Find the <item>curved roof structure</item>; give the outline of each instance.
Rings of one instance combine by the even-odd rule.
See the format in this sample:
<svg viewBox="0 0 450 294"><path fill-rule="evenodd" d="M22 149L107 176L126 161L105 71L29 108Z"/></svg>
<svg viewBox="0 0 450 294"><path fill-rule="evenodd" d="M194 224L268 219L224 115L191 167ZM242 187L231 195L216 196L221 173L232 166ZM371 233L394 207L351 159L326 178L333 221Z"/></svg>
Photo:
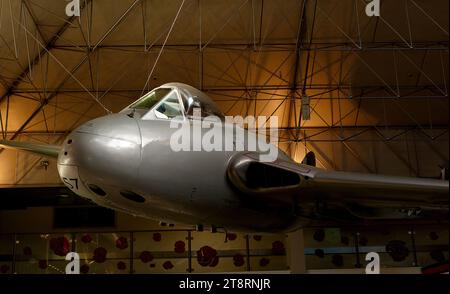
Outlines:
<svg viewBox="0 0 450 294"><path fill-rule="evenodd" d="M80 0L80 16L67 16L66 1L38 0L4 0L0 4L0 116L2 137L15 140L28 140L56 144L69 132L82 123L111 111L117 112L153 88L169 82L179 82L191 85L207 93L226 115L277 115L281 124L280 146L299 162L308 151L316 152L318 165L329 169L363 171L429 177L438 176L439 165L448 161L448 0L393 0L381 1L380 17L369 17L366 13L366 0L234 0L230 1L182 0L173 1L153 0ZM19 183L30 176L26 172L39 161L33 157L22 159L14 152L0 151L0 162L16 170L15 176L0 174L0 184Z"/></svg>

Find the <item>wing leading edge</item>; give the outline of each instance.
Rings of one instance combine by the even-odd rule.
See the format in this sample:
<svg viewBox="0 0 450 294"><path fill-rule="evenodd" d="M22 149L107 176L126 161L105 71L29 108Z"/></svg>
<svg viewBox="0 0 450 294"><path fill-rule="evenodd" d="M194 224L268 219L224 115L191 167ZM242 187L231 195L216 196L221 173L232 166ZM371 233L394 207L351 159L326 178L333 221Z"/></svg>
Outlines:
<svg viewBox="0 0 450 294"><path fill-rule="evenodd" d="M57 158L60 151L62 147L54 145L38 144L26 142L22 142L7 140L0 140L0 147L2 148L13 149L31 152L34 153L46 156L51 157Z"/></svg>

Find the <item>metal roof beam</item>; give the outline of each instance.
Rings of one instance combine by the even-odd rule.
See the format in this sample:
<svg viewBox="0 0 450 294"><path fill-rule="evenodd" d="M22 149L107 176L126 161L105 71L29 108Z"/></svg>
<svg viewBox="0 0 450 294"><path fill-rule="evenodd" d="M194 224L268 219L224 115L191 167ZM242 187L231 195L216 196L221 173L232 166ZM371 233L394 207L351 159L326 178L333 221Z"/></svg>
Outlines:
<svg viewBox="0 0 450 294"><path fill-rule="evenodd" d="M14 80L3 95L0 98L0 103L15 90L20 83L26 75L30 73L34 66L38 63L42 56L43 56L49 51L54 48L55 45L60 36L69 28L77 17L78 16L70 16L64 23L55 34L45 45L41 50L34 58L30 63ZM92 0L88 0L82 2L80 9L84 8L86 3L88 3ZM25 5L27 8L28 10L28 5ZM37 27L36 22L34 22L36 26Z"/></svg>

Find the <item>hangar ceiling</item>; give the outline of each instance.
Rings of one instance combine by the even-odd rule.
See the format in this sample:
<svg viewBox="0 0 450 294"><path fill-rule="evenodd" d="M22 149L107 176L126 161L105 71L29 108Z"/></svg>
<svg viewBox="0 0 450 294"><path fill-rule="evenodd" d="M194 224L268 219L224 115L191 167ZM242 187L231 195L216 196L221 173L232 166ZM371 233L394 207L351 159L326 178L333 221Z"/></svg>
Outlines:
<svg viewBox="0 0 450 294"><path fill-rule="evenodd" d="M190 84L207 92L227 115L278 115L280 123L279 145L299 162L307 151L315 151L319 166L329 169L433 177L439 176L439 167L448 163L448 0L381 0L381 16L369 18L365 12L366 0L235 0L231 1L181 0L173 1L151 0L80 0L81 16L68 17L64 11L68 1L34 0L0 0L0 117L2 138L58 144L72 130L82 123L111 111L118 111L151 89L164 83L176 81ZM50 166L50 176L40 168L41 158L31 155L20 155L13 151L0 150L0 161L4 167L0 173L0 184L45 183L59 180L54 167ZM310 119L305 119L301 106L309 97Z"/></svg>

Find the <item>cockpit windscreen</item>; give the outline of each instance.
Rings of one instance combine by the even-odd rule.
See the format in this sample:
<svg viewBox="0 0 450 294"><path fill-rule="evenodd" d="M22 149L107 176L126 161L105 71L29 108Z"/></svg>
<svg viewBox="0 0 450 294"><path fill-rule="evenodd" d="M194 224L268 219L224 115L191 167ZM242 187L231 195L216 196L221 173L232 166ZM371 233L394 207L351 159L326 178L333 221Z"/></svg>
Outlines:
<svg viewBox="0 0 450 294"><path fill-rule="evenodd" d="M149 110L168 94L173 89L167 88L157 88L141 98L127 108L134 109L142 109Z"/></svg>

